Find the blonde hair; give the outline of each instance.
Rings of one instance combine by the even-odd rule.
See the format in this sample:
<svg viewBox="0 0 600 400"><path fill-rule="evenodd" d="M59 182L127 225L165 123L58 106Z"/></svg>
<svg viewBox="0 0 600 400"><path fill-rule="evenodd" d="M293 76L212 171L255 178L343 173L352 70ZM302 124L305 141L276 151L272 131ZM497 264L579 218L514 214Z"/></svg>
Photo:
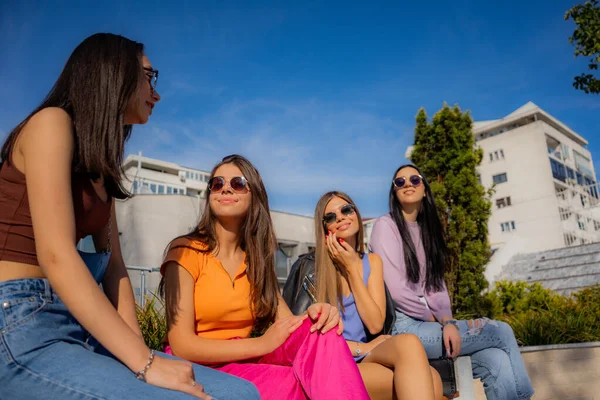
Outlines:
<svg viewBox="0 0 600 400"><path fill-rule="evenodd" d="M316 297L318 302L324 302L343 309L342 286L342 278L347 279L347 272L342 268L337 267L331 258L325 244L325 236L326 228L323 221L327 204L335 197L339 197L355 207L355 211L359 227L357 233L355 250L362 256L365 254L364 237L364 230L361 216L358 209L350 196L345 193L337 191L330 191L323 195L316 205L314 218L316 239L315 262L315 271L317 292Z"/></svg>

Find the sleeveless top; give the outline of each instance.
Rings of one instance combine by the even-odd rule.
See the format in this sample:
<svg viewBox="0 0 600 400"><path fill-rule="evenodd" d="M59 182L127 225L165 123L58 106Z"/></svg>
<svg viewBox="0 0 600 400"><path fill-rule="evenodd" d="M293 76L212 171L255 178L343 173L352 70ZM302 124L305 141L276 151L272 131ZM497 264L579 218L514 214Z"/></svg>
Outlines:
<svg viewBox="0 0 600 400"><path fill-rule="evenodd" d="M348 296L343 298L343 302L344 310L341 314L344 325L343 337L347 340L352 341L366 343L367 341L367 337L364 325L359 315L353 293ZM363 280L366 286L370 275L370 264L368 254L364 254L362 258L363 272Z"/></svg>
<svg viewBox="0 0 600 400"><path fill-rule="evenodd" d="M39 265L36 253L35 242L26 186L25 176L12 162L12 155L3 163L0 169L0 260L17 262L35 265ZM112 198L108 198L107 202L103 202L96 192L88 176L84 174L72 174L72 194L75 217L76 237L76 243L82 238L100 231L107 225L110 217Z"/></svg>

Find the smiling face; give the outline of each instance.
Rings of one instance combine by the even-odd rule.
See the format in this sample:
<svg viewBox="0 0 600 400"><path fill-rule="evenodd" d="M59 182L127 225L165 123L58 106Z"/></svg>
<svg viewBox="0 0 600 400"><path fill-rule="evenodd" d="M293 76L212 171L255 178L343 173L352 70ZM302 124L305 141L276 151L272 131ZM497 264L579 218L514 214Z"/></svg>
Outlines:
<svg viewBox="0 0 600 400"><path fill-rule="evenodd" d="M160 95L152 88L152 73L148 69L152 70L152 65L147 57L144 55L142 58L143 70L139 72L143 74L143 78L128 103L124 115L124 121L126 125L135 124L145 124L148 120L156 103L160 100Z"/></svg>
<svg viewBox="0 0 600 400"><path fill-rule="evenodd" d="M423 181L415 187L411 182L410 177L414 175L420 175L419 171L412 167L405 167L398 171L394 179L400 177L404 177L406 181L405 185L401 188L396 188L396 197L401 205L420 205L425 194L425 187Z"/></svg>
<svg viewBox="0 0 600 400"><path fill-rule="evenodd" d="M359 225L357 213L353 211L346 216L342 211L349 202L339 197L335 196L327 204L324 211L324 215L331 213L335 213L336 217L335 221L329 224L324 224L325 229L333 233L339 238L347 239L355 236L359 230Z"/></svg>
<svg viewBox="0 0 600 400"><path fill-rule="evenodd" d="M214 172L214 177L223 177L225 181L225 185L218 190L211 190L209 196L209 202L212 213L219 219L226 218L235 218L244 219L248 213L251 204L252 194L247 183L242 190L234 190L231 186L231 179L235 177L242 177L243 175L240 169L235 164L223 164Z"/></svg>

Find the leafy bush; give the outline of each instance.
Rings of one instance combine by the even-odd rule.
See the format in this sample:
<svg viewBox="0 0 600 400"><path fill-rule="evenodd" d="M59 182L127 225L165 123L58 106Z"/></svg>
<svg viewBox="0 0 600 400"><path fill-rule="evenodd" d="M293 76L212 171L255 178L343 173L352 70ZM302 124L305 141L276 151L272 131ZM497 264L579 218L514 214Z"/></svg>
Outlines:
<svg viewBox="0 0 600 400"><path fill-rule="evenodd" d="M511 326L519 343L523 345L541 345L575 343L595 341L600 338L600 286L587 288L568 296L563 296L545 288L539 283L514 282L502 281L496 283L495 288L484 296L490 307L487 313L489 317L505 321Z"/></svg>
<svg viewBox="0 0 600 400"><path fill-rule="evenodd" d="M142 334L145 342L149 347L151 349L162 351L164 347L163 340L165 339L167 332L167 324L164 305L163 301L157 295L146 296L146 301L144 307L136 304L136 312Z"/></svg>

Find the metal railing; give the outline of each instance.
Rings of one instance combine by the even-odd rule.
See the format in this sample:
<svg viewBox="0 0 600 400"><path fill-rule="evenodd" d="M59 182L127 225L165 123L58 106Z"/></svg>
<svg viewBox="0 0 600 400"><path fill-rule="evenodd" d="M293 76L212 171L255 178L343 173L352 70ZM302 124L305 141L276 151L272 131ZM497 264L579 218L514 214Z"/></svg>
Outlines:
<svg viewBox="0 0 600 400"><path fill-rule="evenodd" d="M141 307L145 306L147 288L146 287L146 275L152 273L160 272L160 268L154 267L127 266L127 271L135 271L139 272L140 277L139 294L139 298L138 303Z"/></svg>

